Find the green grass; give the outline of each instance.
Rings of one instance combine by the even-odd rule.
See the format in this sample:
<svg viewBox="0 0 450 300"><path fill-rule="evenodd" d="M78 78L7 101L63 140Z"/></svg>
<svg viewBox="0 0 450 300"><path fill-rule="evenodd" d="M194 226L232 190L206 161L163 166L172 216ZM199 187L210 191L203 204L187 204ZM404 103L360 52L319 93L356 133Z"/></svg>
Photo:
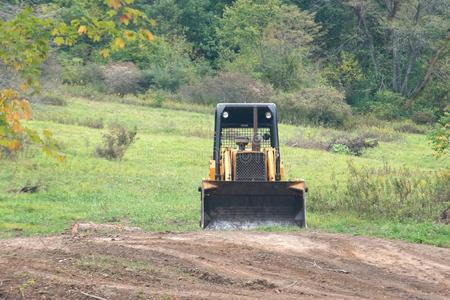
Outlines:
<svg viewBox="0 0 450 300"><path fill-rule="evenodd" d="M30 150L17 160L0 160L0 237L54 233L63 231L76 221L112 222L130 224L152 231L182 231L199 230L199 197L197 188L202 178L206 176L212 148L212 135L213 115L207 114L116 103L98 102L75 98L69 100L67 106L33 106L35 121L29 122L29 126L36 129L51 128L63 146L63 151L67 156L67 163L61 164L35 150ZM360 166L381 166L386 162L394 166L405 166L430 170L450 167L449 160L435 160L424 135L404 135L398 141L381 143L379 147L369 150L361 157L352 157L315 150L302 149L282 146L282 154L288 176L292 178L306 178L311 194L320 189L330 190L340 184L344 184L348 159ZM450 247L450 226L429 223L418 224L410 223L401 224L384 220L373 221L359 218L350 214L320 214L316 212L308 214L310 227L335 232L345 232L361 235L371 235ZM102 130L79 126L77 120L94 119L101 117L106 125L116 122L138 128L138 139L129 149L122 161L110 161L94 156L95 149L106 129ZM26 184L43 183L42 189L36 194L17 194L9 192ZM305 128L286 125L280 125L280 137L283 142Z"/></svg>

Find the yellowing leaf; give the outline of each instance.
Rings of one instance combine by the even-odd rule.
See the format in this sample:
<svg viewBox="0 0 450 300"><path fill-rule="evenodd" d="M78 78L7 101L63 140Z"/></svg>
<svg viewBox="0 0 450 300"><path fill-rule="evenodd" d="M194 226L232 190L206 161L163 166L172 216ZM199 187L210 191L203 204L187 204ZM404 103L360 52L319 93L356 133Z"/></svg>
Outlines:
<svg viewBox="0 0 450 300"><path fill-rule="evenodd" d="M19 141L18 140L14 140L10 142L9 141L8 148L11 151L15 151L19 149L20 149L21 145Z"/></svg>
<svg viewBox="0 0 450 300"><path fill-rule="evenodd" d="M100 55L104 58L106 58L110 56L110 51L107 49L104 49L100 50Z"/></svg>
<svg viewBox="0 0 450 300"><path fill-rule="evenodd" d="M124 36L127 40L131 41L135 40L136 37L134 32L127 30L124 31Z"/></svg>
<svg viewBox="0 0 450 300"><path fill-rule="evenodd" d="M143 31L144 36L148 41L152 42L154 40L154 36L150 31L146 30Z"/></svg>
<svg viewBox="0 0 450 300"><path fill-rule="evenodd" d="M123 39L121 38L116 38L114 42L114 45L119 48L121 48L121 49L125 47L125 43Z"/></svg>
<svg viewBox="0 0 450 300"><path fill-rule="evenodd" d="M86 26L82 25L80 26L79 26L78 30L78 34L81 35L85 34L87 31L87 30Z"/></svg>
<svg viewBox="0 0 450 300"><path fill-rule="evenodd" d="M12 126L12 128L13 132L17 133L21 133L23 132L23 128L20 124L19 122L14 122Z"/></svg>
<svg viewBox="0 0 450 300"><path fill-rule="evenodd" d="M25 83L21 83L19 87L19 88L22 92L26 92L24 91L28 90L29 87L27 83L23 82Z"/></svg>
<svg viewBox="0 0 450 300"><path fill-rule="evenodd" d="M127 25L129 24L130 17L128 15L124 14L125 15L120 16L119 20L120 22L121 23Z"/></svg>
<svg viewBox="0 0 450 300"><path fill-rule="evenodd" d="M64 38L59 36L60 37L56 37L54 40L54 41L57 46L62 46L60 45L64 44Z"/></svg>
<svg viewBox="0 0 450 300"><path fill-rule="evenodd" d="M114 9L118 9L121 5L120 0L107 0L107 2L108 6Z"/></svg>
<svg viewBox="0 0 450 300"><path fill-rule="evenodd" d="M26 100L22 100L21 105L21 106L23 113L23 117L25 120L29 120L31 117L31 109L28 101Z"/></svg>

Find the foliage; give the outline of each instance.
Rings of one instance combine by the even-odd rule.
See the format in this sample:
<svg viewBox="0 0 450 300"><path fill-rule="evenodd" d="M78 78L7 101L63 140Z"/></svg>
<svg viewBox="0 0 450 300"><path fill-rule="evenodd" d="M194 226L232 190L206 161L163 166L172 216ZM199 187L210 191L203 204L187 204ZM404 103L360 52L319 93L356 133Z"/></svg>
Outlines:
<svg viewBox="0 0 450 300"><path fill-rule="evenodd" d="M411 119L417 124L431 124L435 122L436 121L436 117L434 113L431 111L416 111L411 115Z"/></svg>
<svg viewBox="0 0 450 300"><path fill-rule="evenodd" d="M84 9L80 16L71 20L55 22L49 19L40 18L34 14L31 8L22 9L11 21L0 20L0 38L2 45L0 49L0 61L20 74L24 81L20 86L21 92L25 92L30 87L39 92L39 84L40 66L47 58L50 42L50 37L53 37L53 43L58 46L73 46L80 38L86 38L94 43L102 42L107 44L98 52L104 57L108 57L111 52L125 47L126 42L138 39L149 41L153 41L154 37L146 27L152 23L142 12L132 7L134 0L128 0L124 2L116 0L108 0L104 1L74 1L75 4ZM1 91L0 114L0 145L10 151L18 151L22 146L18 138L28 137L31 142L40 144L46 153L56 156L61 162L65 157L58 153L50 131L45 130L43 139L31 129L25 129L20 122L21 117L29 120L30 114L28 102L20 99L19 92L13 89L5 89Z"/></svg>
<svg viewBox="0 0 450 300"><path fill-rule="evenodd" d="M21 120L29 120L31 117L31 110L27 100L20 98L20 95L14 89L4 89L0 91L0 159L23 148L26 137L31 142L40 145L43 151L48 155L56 157L58 161L64 161L65 156L59 153L56 142L53 137L53 135L48 129L44 129L42 133L42 137L38 135L35 131L24 126Z"/></svg>
<svg viewBox="0 0 450 300"><path fill-rule="evenodd" d="M420 172L404 168L393 168L387 165L382 168L377 169L371 168L358 168L349 162L349 173L345 196L340 203L337 203L338 209L350 209L371 218L382 217L393 220L412 219L416 221L432 220L437 221L441 213L449 206L448 195L450 192L450 175L448 171L440 171L432 173Z"/></svg>
<svg viewBox="0 0 450 300"><path fill-rule="evenodd" d="M429 139L436 156L440 157L448 155L450 147L450 109L448 107L443 117L441 117L436 125L435 129L430 132Z"/></svg>
<svg viewBox="0 0 450 300"><path fill-rule="evenodd" d="M215 104L221 102L269 102L274 93L270 85L264 84L245 75L237 73L224 72L219 74L216 76L209 76L204 78L203 81L194 85L186 86L182 87L180 91L181 96L197 103L206 104Z"/></svg>
<svg viewBox="0 0 450 300"><path fill-rule="evenodd" d="M109 132L103 135L103 145L99 145L96 149L96 154L101 157L105 158L109 160L113 160L122 159L126 151L133 142L135 141L137 132L137 128L130 130L119 124L114 124L110 126Z"/></svg>
<svg viewBox="0 0 450 300"><path fill-rule="evenodd" d="M132 61L142 70L145 77L146 85L149 87L173 91L177 90L181 85L191 83L202 72L201 69L204 64L201 59L194 61L191 59L192 51L192 46L185 41L182 37L157 37L152 44L139 42L132 43L126 48L119 51L112 55L113 59L127 62Z"/></svg>
<svg viewBox="0 0 450 300"><path fill-rule="evenodd" d="M342 126L352 116L351 108L345 103L343 94L332 88L326 87L319 88L310 88L304 89L298 92L287 94L282 94L275 99L280 112L280 120L283 122L297 124L312 124L337 127Z"/></svg>
<svg viewBox="0 0 450 300"><path fill-rule="evenodd" d="M126 63L116 63L110 64L104 68L102 73L103 81L105 85L107 92L122 95L133 93L137 93L146 89L143 86L143 76L140 70L131 62Z"/></svg>
<svg viewBox="0 0 450 300"><path fill-rule="evenodd" d="M309 86L317 80L317 76L311 76L313 69L309 63L308 55L313 48L313 43L321 27L314 23L313 16L308 13L301 11L295 6L282 5L280 1L268 1L264 2L250 1L238 1L226 11L223 21L223 26L218 30L224 44L222 54L224 68L235 72L240 71L267 82L276 88L287 91Z"/></svg>
<svg viewBox="0 0 450 300"><path fill-rule="evenodd" d="M65 100L64 97L58 95L40 94L41 95L36 95L30 98L31 103L37 103L47 105L62 106L66 106L67 104L66 98Z"/></svg>
<svg viewBox="0 0 450 300"><path fill-rule="evenodd" d="M287 146L309 149L318 149L334 153L338 153L350 155L361 156L366 148L374 148L378 146L378 141L392 141L392 137L386 134L381 129L368 131L366 130L339 130L327 128L323 128L315 131L303 131L298 133L286 142ZM396 136L393 133L392 136Z"/></svg>
<svg viewBox="0 0 450 300"><path fill-rule="evenodd" d="M383 90L376 93L373 102L371 102L369 106L371 111L380 119L391 120L397 119L407 114L405 109L406 99L399 94L388 90Z"/></svg>
<svg viewBox="0 0 450 300"><path fill-rule="evenodd" d="M441 215L449 206L448 195L450 191L449 178L450 174L447 170L431 171L424 171L402 167L394 167L387 164L381 167L357 166L354 161L349 161L346 172L347 178L339 179L347 183L342 188L333 186L335 195L331 198L327 197L325 191L319 191L319 195L315 195L315 201L310 205L312 210L337 213L341 211L353 212L362 217L374 220L381 219L400 221L427 222L425 221L439 222Z"/></svg>
<svg viewBox="0 0 450 300"><path fill-rule="evenodd" d="M329 151L333 153L335 153L347 155L352 155L352 151L351 150L347 145L343 144L332 144Z"/></svg>

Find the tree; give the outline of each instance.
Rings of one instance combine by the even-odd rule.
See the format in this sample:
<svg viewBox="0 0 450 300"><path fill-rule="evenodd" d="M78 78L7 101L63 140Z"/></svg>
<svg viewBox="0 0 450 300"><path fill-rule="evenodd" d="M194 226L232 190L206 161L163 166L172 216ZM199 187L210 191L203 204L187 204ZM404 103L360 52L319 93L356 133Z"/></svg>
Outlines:
<svg viewBox="0 0 450 300"><path fill-rule="evenodd" d="M22 82L19 87L6 87L0 91L0 158L6 151L17 151L23 146L22 140L27 139L32 142L40 145L47 154L55 156L62 161L65 157L57 151L56 145L49 130L44 130L42 136L22 124L22 120L28 120L31 116L29 105L22 95L26 92L31 93L39 92L39 85L40 65L46 60L51 41L57 46L73 46L80 38L84 37L95 43L102 43L101 55L105 57L109 56L111 52L125 47L126 43L140 38L149 41L153 41L153 35L146 27L152 23L143 13L133 7L133 0L84 1L80 0L75 2L87 9L80 19L74 19L69 22L56 22L47 18L41 18L33 14L32 8L25 8L9 21L0 20L0 61L8 68L20 75Z"/></svg>
<svg viewBox="0 0 450 300"><path fill-rule="evenodd" d="M225 10L221 28L219 28L219 35L225 48L222 53L222 62L227 70L243 72L268 82L276 88L284 90L293 90L307 84L313 76L307 75L308 65L308 56L313 48L313 42L321 28L315 23L312 15L306 12L300 11L297 7L290 5L282 5L280 1L259 1L241 0Z"/></svg>

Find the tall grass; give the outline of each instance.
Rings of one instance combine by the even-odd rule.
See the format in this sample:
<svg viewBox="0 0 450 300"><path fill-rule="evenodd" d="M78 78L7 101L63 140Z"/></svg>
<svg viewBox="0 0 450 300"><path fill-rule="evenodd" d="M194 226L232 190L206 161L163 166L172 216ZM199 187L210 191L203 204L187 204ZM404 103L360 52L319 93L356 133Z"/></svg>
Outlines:
<svg viewBox="0 0 450 300"><path fill-rule="evenodd" d="M446 170L432 171L426 171L415 169L410 169L403 167L395 168L386 164L382 167L358 167L349 161L346 182L342 185L337 180L331 190L319 192L312 200L311 209L318 211L349 211L370 219L385 219L403 221L407 220L420 221L438 221L444 210L450 207L450 171Z"/></svg>

